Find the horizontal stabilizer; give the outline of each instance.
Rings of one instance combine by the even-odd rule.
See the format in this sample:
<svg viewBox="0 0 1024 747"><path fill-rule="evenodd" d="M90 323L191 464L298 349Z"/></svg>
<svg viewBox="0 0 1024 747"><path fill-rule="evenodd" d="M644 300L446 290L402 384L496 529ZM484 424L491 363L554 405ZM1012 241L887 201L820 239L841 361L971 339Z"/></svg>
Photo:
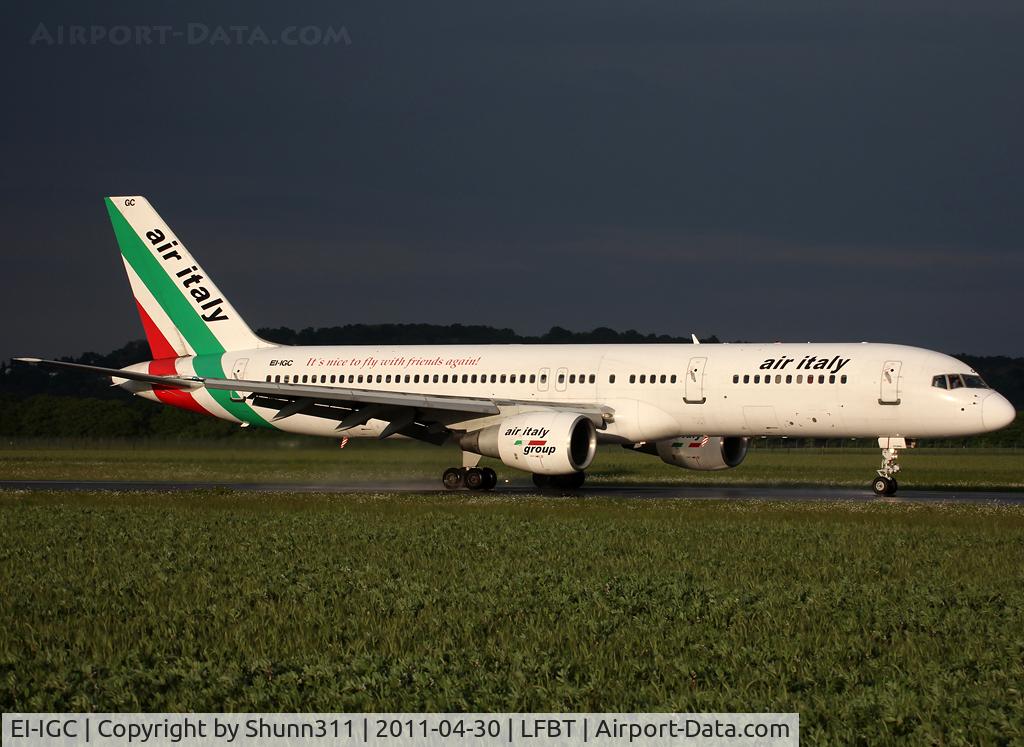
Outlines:
<svg viewBox="0 0 1024 747"><path fill-rule="evenodd" d="M80 364L63 361L58 361L29 357L19 357L12 360L28 364L59 368L67 368L92 372L115 378L137 381L174 388L191 390L198 388L202 385L202 381L178 377L170 377L148 374L132 371Z"/></svg>

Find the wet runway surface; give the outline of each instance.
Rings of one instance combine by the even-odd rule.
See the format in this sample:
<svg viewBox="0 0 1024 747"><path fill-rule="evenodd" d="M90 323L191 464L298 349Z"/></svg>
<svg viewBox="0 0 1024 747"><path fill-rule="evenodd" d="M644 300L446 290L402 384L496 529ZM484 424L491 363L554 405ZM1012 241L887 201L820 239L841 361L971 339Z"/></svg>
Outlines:
<svg viewBox="0 0 1024 747"><path fill-rule="evenodd" d="M549 494L647 499L814 501L870 501L987 503L1024 504L1024 492L1001 492L954 490L901 490L896 496L878 498L868 488L723 486L638 486L598 484L586 486L576 491L544 491ZM0 480L0 490L59 491L131 491L170 492L217 489L242 492L277 493L450 493L433 481L402 481L335 483L278 483L141 481L12 480ZM530 484L498 484L489 494L527 495L541 492Z"/></svg>

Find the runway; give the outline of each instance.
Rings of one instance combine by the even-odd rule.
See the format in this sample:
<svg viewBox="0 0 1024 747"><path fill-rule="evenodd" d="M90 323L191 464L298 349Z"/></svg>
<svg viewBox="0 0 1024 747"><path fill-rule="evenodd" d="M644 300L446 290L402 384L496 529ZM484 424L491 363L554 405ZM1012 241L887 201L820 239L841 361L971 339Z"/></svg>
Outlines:
<svg viewBox="0 0 1024 747"><path fill-rule="evenodd" d="M1024 492L965 491L961 490L901 490L896 496L881 498L875 496L869 488L726 486L701 486L659 485L639 486L595 484L573 491L543 491L543 495L559 495L602 498L628 498L654 500L755 500L803 502L814 501L866 502L871 501L936 503L940 502L1024 504ZM0 480L0 490L17 491L103 491L176 492L200 490L220 490L265 493L335 493L375 494L386 493L474 494L467 490L446 491L434 481L409 481L322 483L130 481L24 480ZM541 493L530 484L501 484L493 490L480 493L497 497L502 495L519 496Z"/></svg>

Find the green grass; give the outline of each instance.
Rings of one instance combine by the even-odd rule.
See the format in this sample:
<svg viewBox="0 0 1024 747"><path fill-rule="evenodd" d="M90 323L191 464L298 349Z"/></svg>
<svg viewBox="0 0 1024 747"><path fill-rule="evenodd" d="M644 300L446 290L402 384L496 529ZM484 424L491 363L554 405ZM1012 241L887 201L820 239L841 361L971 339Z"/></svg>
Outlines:
<svg viewBox="0 0 1024 747"><path fill-rule="evenodd" d="M413 479L438 481L444 468L462 462L458 449L403 442L353 441L344 450L265 444L241 448L226 448L213 445L140 448L84 446L80 448L9 448L0 450L0 477L6 479L153 480L338 483ZM752 449L741 467L723 472L695 472L667 465L654 456L630 452L618 447L601 447L587 478L591 484L797 485L821 485L866 487L880 463L880 452L875 449ZM1024 450L946 448L907 450L901 457L900 483L903 488L1024 489ZM499 472L500 479L529 485L529 477L494 460L484 460Z"/></svg>
<svg viewBox="0 0 1024 747"><path fill-rule="evenodd" d="M4 711L161 710L800 711L803 737L808 743L1010 744L1024 739L1024 507L887 503L800 504L570 499L469 494L419 496L246 494L209 491L180 494L39 494L0 492L0 705Z"/></svg>

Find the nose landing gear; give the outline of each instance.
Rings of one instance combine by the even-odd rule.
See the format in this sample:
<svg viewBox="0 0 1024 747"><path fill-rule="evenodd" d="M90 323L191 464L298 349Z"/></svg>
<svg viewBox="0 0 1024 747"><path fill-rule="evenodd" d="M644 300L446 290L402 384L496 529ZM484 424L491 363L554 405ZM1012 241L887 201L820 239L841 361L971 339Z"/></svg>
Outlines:
<svg viewBox="0 0 1024 747"><path fill-rule="evenodd" d="M881 468L877 472L877 476L872 483L872 490L878 496L890 496L896 493L898 486L895 476L900 470L900 465L898 464L899 450L914 446L913 442L908 443L907 439L900 437L879 437L878 442L882 452Z"/></svg>

